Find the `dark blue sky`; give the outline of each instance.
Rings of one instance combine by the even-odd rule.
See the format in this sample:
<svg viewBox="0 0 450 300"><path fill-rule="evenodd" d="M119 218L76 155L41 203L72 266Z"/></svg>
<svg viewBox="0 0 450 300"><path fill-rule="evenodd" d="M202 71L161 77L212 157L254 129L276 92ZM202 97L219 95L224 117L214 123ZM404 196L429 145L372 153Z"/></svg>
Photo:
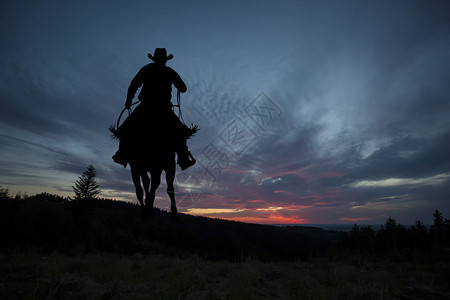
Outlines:
<svg viewBox="0 0 450 300"><path fill-rule="evenodd" d="M146 55L157 47L164 47L175 56L169 63L182 77L188 86L188 92L182 96L183 117L187 123L198 123L202 131L188 143L199 163L176 178L180 210L196 214L262 223L381 223L390 216L405 224L420 220L430 222L435 208L450 216L450 121L450 7L447 1L192 1L127 1L2 1L0 13L1 46L0 51L0 184L12 192L72 194L71 185L90 163L95 165L104 197L135 201L129 171L111 161L118 143L110 139L107 129L117 118L124 104L128 85L138 70L150 61ZM155 205L167 209L169 201L162 191Z"/></svg>

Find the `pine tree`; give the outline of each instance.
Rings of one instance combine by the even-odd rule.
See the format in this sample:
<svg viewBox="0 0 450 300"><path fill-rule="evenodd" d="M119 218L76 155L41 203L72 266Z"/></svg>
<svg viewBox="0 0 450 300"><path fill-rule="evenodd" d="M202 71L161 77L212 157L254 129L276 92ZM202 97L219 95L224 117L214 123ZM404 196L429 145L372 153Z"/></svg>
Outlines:
<svg viewBox="0 0 450 300"><path fill-rule="evenodd" d="M83 200L94 199L101 191L96 181L96 172L94 166L90 165L82 174L72 187L75 194L75 200Z"/></svg>
<svg viewBox="0 0 450 300"><path fill-rule="evenodd" d="M6 199L10 198L9 197L9 192L8 188L3 188L1 185L0 187L0 198L1 200Z"/></svg>
<svg viewBox="0 0 450 300"><path fill-rule="evenodd" d="M433 224L431 228L434 231L442 231L444 228L444 224L445 222L442 214L436 209L433 215Z"/></svg>
<svg viewBox="0 0 450 300"><path fill-rule="evenodd" d="M96 197L101 191L96 181L96 172L94 166L90 165L82 174L72 187L75 194L75 198L69 202L68 206L71 210L73 215L75 224L79 230L83 231L87 231L94 208L94 204L92 200L96 198Z"/></svg>

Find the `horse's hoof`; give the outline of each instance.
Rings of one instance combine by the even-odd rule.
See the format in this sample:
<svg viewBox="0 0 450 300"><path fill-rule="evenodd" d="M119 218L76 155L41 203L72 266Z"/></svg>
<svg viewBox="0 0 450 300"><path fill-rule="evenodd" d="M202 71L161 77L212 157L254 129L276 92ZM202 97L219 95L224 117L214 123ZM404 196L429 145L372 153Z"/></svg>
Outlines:
<svg viewBox="0 0 450 300"><path fill-rule="evenodd" d="M154 201L154 196L153 198L148 196L145 197L144 205L147 207L152 207L153 209Z"/></svg>
<svg viewBox="0 0 450 300"><path fill-rule="evenodd" d="M178 213L172 213L171 216L171 222L174 223L178 223L180 222L179 218Z"/></svg>
<svg viewBox="0 0 450 300"><path fill-rule="evenodd" d="M153 215L153 208L151 208L143 207L141 211L141 214L144 221L147 221L151 219Z"/></svg>

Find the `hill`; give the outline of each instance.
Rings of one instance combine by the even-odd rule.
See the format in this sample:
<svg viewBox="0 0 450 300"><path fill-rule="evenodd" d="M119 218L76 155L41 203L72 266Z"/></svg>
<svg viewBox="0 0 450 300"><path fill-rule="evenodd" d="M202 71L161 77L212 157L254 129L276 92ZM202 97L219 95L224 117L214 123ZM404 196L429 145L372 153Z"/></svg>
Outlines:
<svg viewBox="0 0 450 300"><path fill-rule="evenodd" d="M145 223L140 216L140 206L129 203L105 199L92 200L87 206L79 207L69 199L44 193L19 199L3 198L0 202L0 237L2 241L1 252L20 252L32 250L42 253L59 252L69 254L95 252L99 251L129 255L138 253L143 254L168 254L180 257L185 257L194 254L209 260L223 260L237 261L249 258L264 260L294 260L325 252L342 239L342 233L313 227L291 226L273 226L252 224L180 214L181 223L175 224L170 223L170 214L156 208L154 217Z"/></svg>

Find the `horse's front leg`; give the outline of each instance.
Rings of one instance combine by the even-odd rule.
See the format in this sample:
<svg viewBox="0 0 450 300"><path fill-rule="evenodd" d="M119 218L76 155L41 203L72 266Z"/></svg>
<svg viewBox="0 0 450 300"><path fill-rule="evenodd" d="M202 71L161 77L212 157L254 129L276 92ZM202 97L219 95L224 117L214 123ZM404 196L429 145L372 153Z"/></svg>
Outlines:
<svg viewBox="0 0 450 300"><path fill-rule="evenodd" d="M151 180L150 190L147 194L145 199L145 203L147 207L153 211L153 207L157 188L159 187L161 181L160 178L162 171L163 170L157 169L159 170L152 169L154 170L150 170Z"/></svg>
<svg viewBox="0 0 450 300"><path fill-rule="evenodd" d="M172 167L167 170L166 169L166 173L167 193L170 199L171 204L170 208L171 214L171 220L174 224L175 223L179 222L179 218L177 210L176 202L175 197L174 183L175 173L175 166Z"/></svg>
<svg viewBox="0 0 450 300"><path fill-rule="evenodd" d="M141 177L141 173L139 169L130 165L132 178L134 186L135 186L136 196L141 206L145 205L144 204L143 200L144 192L142 188L140 179Z"/></svg>
<svg viewBox="0 0 450 300"><path fill-rule="evenodd" d="M148 176L148 175L147 171L143 171L141 175L143 185L145 196L145 202L147 205L147 197L149 196L150 180Z"/></svg>

